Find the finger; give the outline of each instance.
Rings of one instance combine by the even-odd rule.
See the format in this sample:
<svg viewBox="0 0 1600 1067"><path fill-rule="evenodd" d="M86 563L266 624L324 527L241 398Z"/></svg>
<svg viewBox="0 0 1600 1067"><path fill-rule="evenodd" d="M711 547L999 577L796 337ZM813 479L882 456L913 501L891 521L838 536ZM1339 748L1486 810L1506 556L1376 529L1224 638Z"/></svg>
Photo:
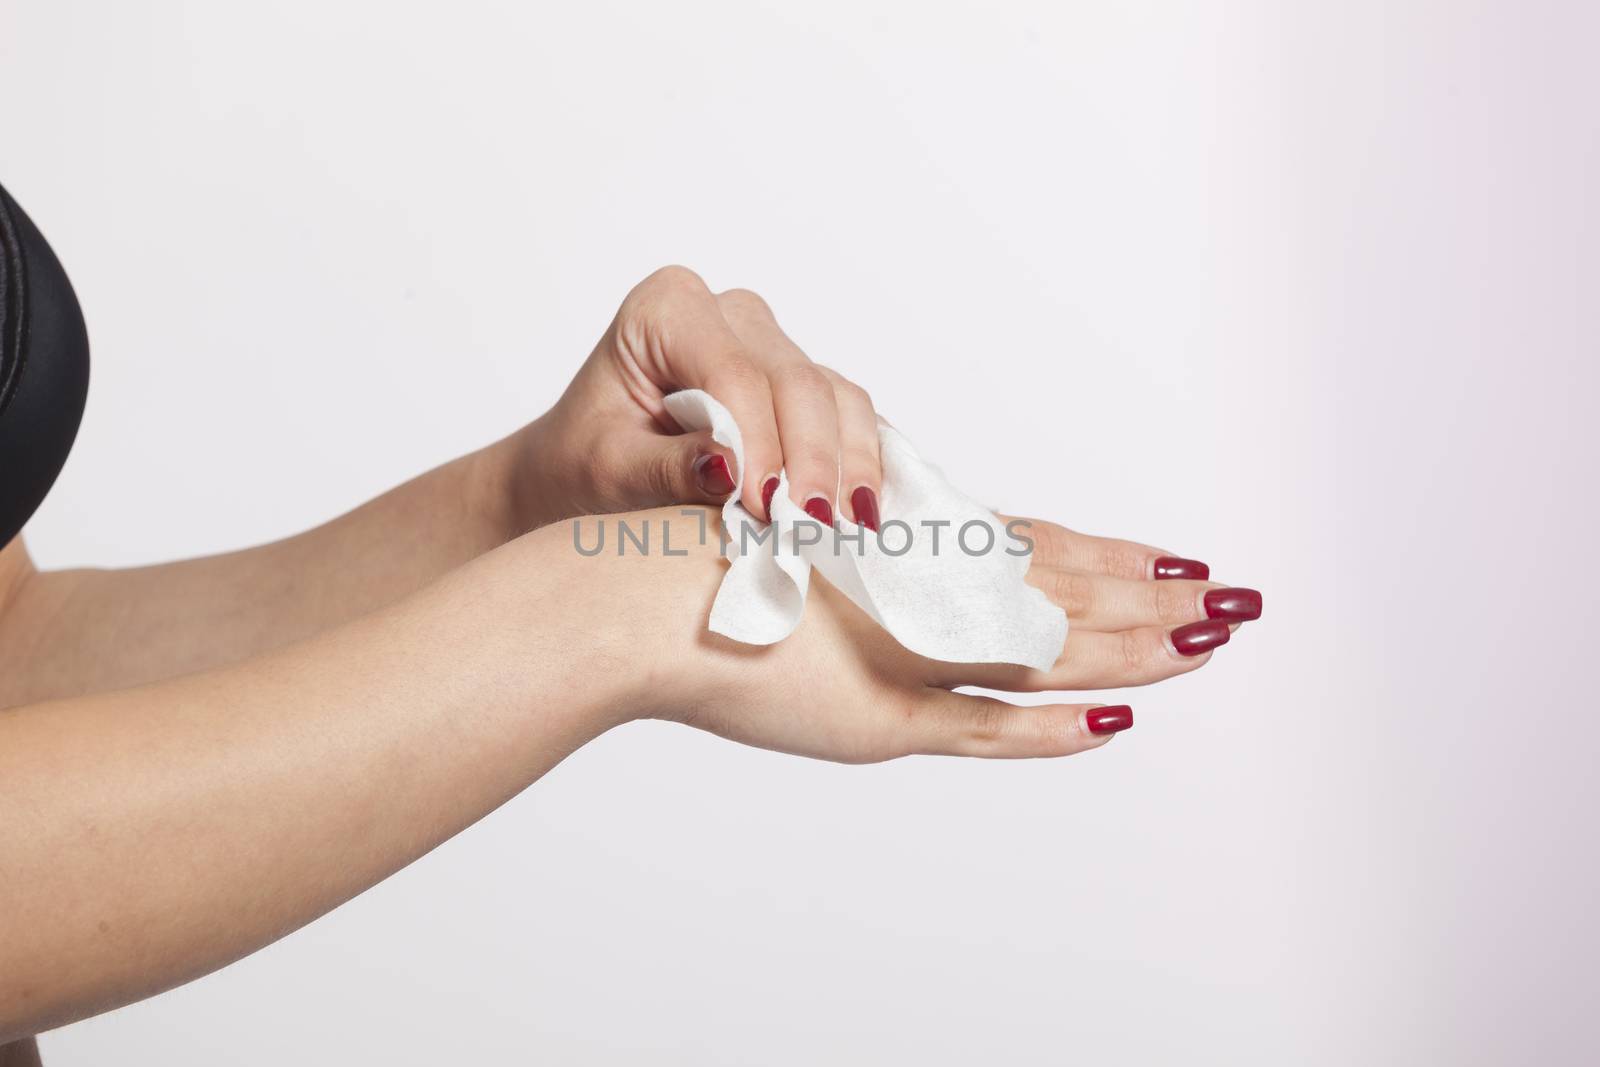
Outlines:
<svg viewBox="0 0 1600 1067"><path fill-rule="evenodd" d="M1225 620L1204 620L1169 629L1149 626L1109 633L1071 627L1061 655L1050 669L1042 670L1006 664L932 664L933 684L945 686L969 685L1018 692L1120 688L1150 684L1194 670L1208 662L1214 649L1230 640L1232 629Z"/></svg>
<svg viewBox="0 0 1600 1067"><path fill-rule="evenodd" d="M1224 587L1216 583L1183 580L1161 581L1133 580L1034 565L1030 567L1025 578L1065 611L1071 621L1089 630L1111 632L1152 625L1172 627L1204 619L1220 619L1231 622L1251 621L1260 617L1262 606L1261 593L1250 589Z"/></svg>
<svg viewBox="0 0 1600 1067"><path fill-rule="evenodd" d="M755 514L765 514L761 491L767 479L775 476L782 462L772 395L765 372L752 361L746 345L731 329L711 291L694 272L682 267L666 267L654 273L629 294L617 319L617 348L651 383L667 392L682 388L702 388L729 409L740 429L746 466L739 474L741 500ZM657 417L664 418L664 410L656 399Z"/></svg>
<svg viewBox="0 0 1600 1067"><path fill-rule="evenodd" d="M832 386L816 365L784 334L764 300L750 290L734 289L718 295L717 300L727 321L746 346L752 360L766 372L773 399L783 466L786 471L791 498L816 520L831 524L838 503L840 445L838 412Z"/></svg>
<svg viewBox="0 0 1600 1067"><path fill-rule="evenodd" d="M1027 758L1064 756L1102 746L1116 733L1132 726L1132 710L1126 706L1083 705L1017 706L996 699L932 689L910 721L915 735L909 749L920 754L997 758Z"/></svg>
<svg viewBox="0 0 1600 1067"><path fill-rule="evenodd" d="M818 366L833 388L839 423L841 504L847 506L851 520L878 532L881 519L879 503L882 479L877 416L870 397L866 390L826 366Z"/></svg>
<svg viewBox="0 0 1600 1067"><path fill-rule="evenodd" d="M734 493L733 458L728 450L714 441L709 431L673 435L641 431L618 436L616 443L608 447L600 465L600 481L621 486L642 486L645 495L637 500L621 494L607 494L605 484L600 485L600 499L607 500L614 496L621 507L630 508L670 502L692 504L722 504Z"/></svg>
<svg viewBox="0 0 1600 1067"><path fill-rule="evenodd" d="M1163 550L1136 542L1085 535L1043 520L1002 516L1015 535L1033 542L1032 556L1034 564L1130 579L1144 580L1162 578L1205 580L1209 578L1209 567L1201 562L1174 556Z"/></svg>

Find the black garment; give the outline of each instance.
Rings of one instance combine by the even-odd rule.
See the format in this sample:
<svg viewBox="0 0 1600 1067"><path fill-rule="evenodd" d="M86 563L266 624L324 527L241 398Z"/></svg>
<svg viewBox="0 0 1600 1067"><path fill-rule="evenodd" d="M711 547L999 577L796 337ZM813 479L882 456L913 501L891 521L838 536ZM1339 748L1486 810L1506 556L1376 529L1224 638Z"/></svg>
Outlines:
<svg viewBox="0 0 1600 1067"><path fill-rule="evenodd" d="M48 244L21 208L0 187L0 548L12 540L42 501L66 460L83 414L89 375L88 341L81 312L70 283Z"/></svg>

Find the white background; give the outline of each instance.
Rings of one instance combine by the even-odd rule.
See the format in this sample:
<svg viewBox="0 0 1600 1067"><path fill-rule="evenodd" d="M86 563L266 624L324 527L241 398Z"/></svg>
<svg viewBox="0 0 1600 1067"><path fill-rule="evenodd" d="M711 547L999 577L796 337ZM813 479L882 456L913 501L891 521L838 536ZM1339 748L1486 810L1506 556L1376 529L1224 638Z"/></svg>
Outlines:
<svg viewBox="0 0 1600 1067"><path fill-rule="evenodd" d="M1594 1063L1595 946L1595 605L1595 464L1598 15L1582 4L565 4L4 0L0 20L0 176L61 253L86 307L96 362L86 421L69 466L28 533L41 563L123 565L238 547L298 531L531 418L552 402L633 282L667 261L762 292L810 354L856 378L952 480L998 505L1207 559L1220 579L1263 589L1267 611L1199 673L1132 694L1139 725L1105 749L1063 762L987 764L931 759L846 769L745 749L671 725L634 725L595 742L503 810L335 913L217 975L41 1039L50 1064L505 1063Z"/></svg>

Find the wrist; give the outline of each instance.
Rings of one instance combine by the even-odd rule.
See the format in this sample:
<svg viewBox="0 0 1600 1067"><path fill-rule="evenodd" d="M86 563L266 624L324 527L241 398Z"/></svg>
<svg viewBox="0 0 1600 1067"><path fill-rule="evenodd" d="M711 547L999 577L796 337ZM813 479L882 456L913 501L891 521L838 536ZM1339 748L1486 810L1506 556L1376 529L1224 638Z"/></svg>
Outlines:
<svg viewBox="0 0 1600 1067"><path fill-rule="evenodd" d="M638 718L678 718L715 695L714 639L705 626L725 568L719 550L717 514L711 510L674 507L623 515L587 516L548 524L520 541L531 555L529 564L549 579L547 608L560 619L569 654L585 660L584 685L600 699L602 730ZM624 521L636 535L648 530L646 551L618 539Z"/></svg>
<svg viewBox="0 0 1600 1067"><path fill-rule="evenodd" d="M550 503L557 499L556 490L538 468L537 459L544 451L549 432L543 417L473 454L473 508L495 532L499 543L509 542L561 517L550 510Z"/></svg>
<svg viewBox="0 0 1600 1067"><path fill-rule="evenodd" d="M562 454L561 434L556 413L553 409L486 449L493 455L489 461L494 471L503 524L509 539L521 536L568 517L584 513L573 487L560 476L573 465Z"/></svg>

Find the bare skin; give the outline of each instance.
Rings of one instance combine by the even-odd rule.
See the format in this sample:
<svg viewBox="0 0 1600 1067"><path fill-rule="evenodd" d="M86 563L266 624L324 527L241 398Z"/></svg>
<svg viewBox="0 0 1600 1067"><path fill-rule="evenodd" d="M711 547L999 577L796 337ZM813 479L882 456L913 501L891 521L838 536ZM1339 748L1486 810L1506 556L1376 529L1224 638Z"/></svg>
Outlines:
<svg viewBox="0 0 1600 1067"><path fill-rule="evenodd" d="M0 706L136 684L226 663L314 634L405 596L480 554L540 525L579 515L626 511L677 503L720 503L729 493L709 493L695 475L698 460L727 453L703 434L683 434L667 418L660 399L679 388L705 387L725 401L744 429L750 473L788 466L798 504L819 493L834 502L841 456L854 486L880 487L875 416L865 392L831 371L817 367L782 332L765 303L745 289L714 294L685 267L658 270L631 292L561 400L542 417L499 442L439 467L323 526L280 542L228 554L145 568L37 573L20 538L0 550L0 679ZM761 508L762 474L749 473L740 492L753 509Z"/></svg>
<svg viewBox="0 0 1600 1067"><path fill-rule="evenodd" d="M1041 526L1029 577L1067 610L1075 625L1051 671L935 663L908 653L820 580L796 634L770 649L735 645L706 633L703 622L724 567L711 545L686 557L579 556L562 519L592 511L707 498L691 472L710 443L667 431L651 412L652 389L717 382L681 373L648 388L618 372L616 322L559 405L539 421L485 450L443 466L308 534L241 553L125 571L36 572L19 539L0 554L0 752L0 1044L151 995L224 965L280 937L388 876L524 789L576 748L616 725L644 716L678 720L744 743L822 759L864 763L918 753L996 757L1061 756L1106 743L1085 728L1086 704L1023 708L950 691L963 683L1012 690L1090 689L1142 684L1197 668L1210 656L1178 656L1167 636L1175 625L1205 617L1201 597L1213 583L1150 580L1159 549ZM774 466L789 462L782 405L772 407ZM675 507L631 519L697 525ZM671 274L674 301L693 295L686 279ZM860 450L840 437L836 418L831 448ZM876 477L857 455L854 478ZM760 493L759 478L729 490ZM691 335L665 325L672 345Z"/></svg>

